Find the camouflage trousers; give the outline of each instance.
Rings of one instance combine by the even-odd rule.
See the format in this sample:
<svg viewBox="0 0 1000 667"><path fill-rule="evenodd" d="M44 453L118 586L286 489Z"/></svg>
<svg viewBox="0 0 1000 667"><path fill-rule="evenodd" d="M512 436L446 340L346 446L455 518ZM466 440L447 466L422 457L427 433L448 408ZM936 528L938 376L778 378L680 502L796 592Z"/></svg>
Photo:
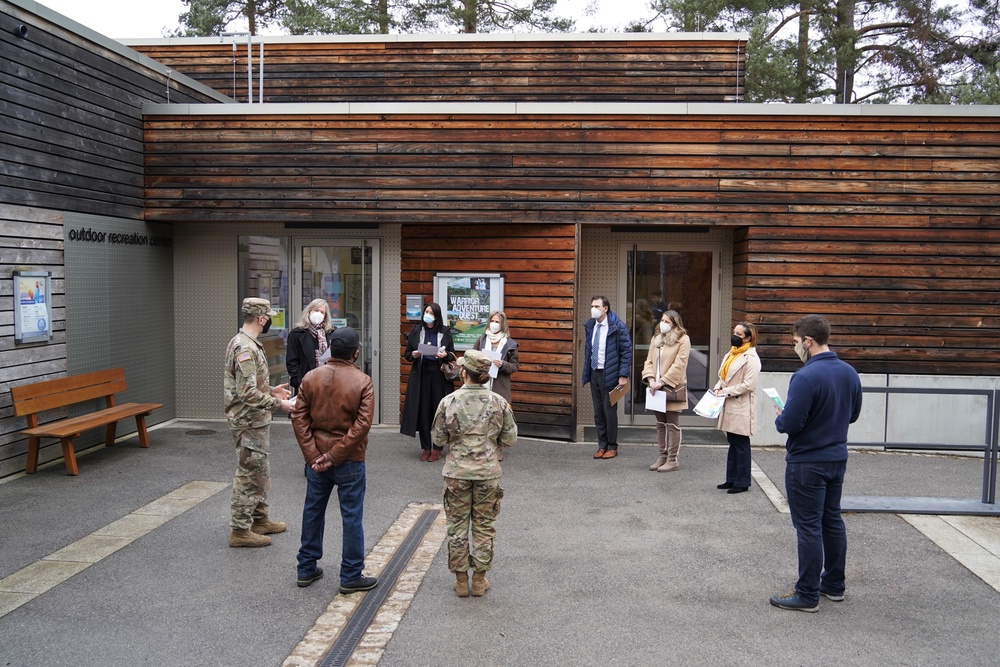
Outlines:
<svg viewBox="0 0 1000 667"><path fill-rule="evenodd" d="M253 520L268 517L268 507L266 500L270 484L268 452L269 438L269 425L260 428L232 429L238 458L237 468L233 480L231 508L231 528L235 530L250 529Z"/></svg>
<svg viewBox="0 0 1000 667"><path fill-rule="evenodd" d="M449 570L453 572L464 572L471 569L480 573L491 569L493 559L496 518L499 514L503 493L499 478L483 480L460 480L446 477L443 494L447 525Z"/></svg>

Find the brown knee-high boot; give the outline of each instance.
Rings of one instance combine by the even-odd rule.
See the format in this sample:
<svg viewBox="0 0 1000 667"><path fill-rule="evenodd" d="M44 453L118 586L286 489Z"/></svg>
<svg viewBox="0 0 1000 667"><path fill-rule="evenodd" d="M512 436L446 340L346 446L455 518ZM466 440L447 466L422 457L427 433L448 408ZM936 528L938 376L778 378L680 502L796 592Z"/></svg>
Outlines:
<svg viewBox="0 0 1000 667"><path fill-rule="evenodd" d="M678 453L681 442L681 428L672 424L667 424L667 461L662 467L658 468L658 472L669 472L680 468L678 461Z"/></svg>
<svg viewBox="0 0 1000 667"><path fill-rule="evenodd" d="M667 462L666 437L666 423L657 421L656 424L656 434L659 457L654 464L653 464L648 468L652 471L656 471Z"/></svg>

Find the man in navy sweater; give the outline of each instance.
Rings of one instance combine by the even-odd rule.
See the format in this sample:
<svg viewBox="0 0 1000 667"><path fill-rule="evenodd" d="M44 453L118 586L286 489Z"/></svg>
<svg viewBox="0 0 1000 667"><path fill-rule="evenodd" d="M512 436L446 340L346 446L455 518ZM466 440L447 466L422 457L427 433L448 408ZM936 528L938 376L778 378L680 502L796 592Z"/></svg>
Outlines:
<svg viewBox="0 0 1000 667"><path fill-rule="evenodd" d="M862 389L858 373L829 349L830 324L823 316L807 315L796 322L792 330L795 352L806 365L792 376L784 410L776 408L778 416L775 423L778 432L787 434L785 486L792 521L797 533L799 577L792 593L771 596L770 603L779 608L809 612L818 611L820 595L837 602L844 600L847 539L840 506L848 453L846 444L849 425L859 418L862 402Z"/></svg>

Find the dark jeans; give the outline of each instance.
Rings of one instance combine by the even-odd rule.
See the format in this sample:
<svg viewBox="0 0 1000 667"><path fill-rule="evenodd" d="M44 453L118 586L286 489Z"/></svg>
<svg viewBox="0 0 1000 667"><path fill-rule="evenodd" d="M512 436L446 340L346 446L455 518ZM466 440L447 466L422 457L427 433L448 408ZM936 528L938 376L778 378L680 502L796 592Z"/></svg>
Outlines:
<svg viewBox="0 0 1000 667"><path fill-rule="evenodd" d="M340 577L342 584L352 582L361 577L364 564L364 548L363 509L366 486L366 463L349 461L322 472L317 472L306 466L307 487L303 512L301 545L298 555L298 575L303 578L315 573L317 561L322 557L326 510L333 488L337 488L343 527L342 554Z"/></svg>
<svg viewBox="0 0 1000 667"><path fill-rule="evenodd" d="M599 449L617 449L617 430L618 426L616 406L612 406L609 399L608 390L605 386L604 370L592 370L590 384L594 413L595 424L598 434Z"/></svg>
<svg viewBox="0 0 1000 667"><path fill-rule="evenodd" d="M726 432L726 436L729 446L727 457L726 477L725 481L732 484L736 487L749 488L751 483L751 444L749 436Z"/></svg>
<svg viewBox="0 0 1000 667"><path fill-rule="evenodd" d="M845 590L845 570L847 542L845 525L841 515L841 500L846 461L786 464L785 483L791 518L797 533L799 574L795 589L802 599L809 603L818 603L820 589L840 596Z"/></svg>

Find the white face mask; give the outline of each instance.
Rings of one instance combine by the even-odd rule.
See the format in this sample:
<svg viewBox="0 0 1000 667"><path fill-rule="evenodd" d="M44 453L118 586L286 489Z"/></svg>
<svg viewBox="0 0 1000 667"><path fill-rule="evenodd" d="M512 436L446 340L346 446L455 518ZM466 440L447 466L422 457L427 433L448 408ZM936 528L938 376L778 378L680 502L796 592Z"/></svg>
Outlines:
<svg viewBox="0 0 1000 667"><path fill-rule="evenodd" d="M597 319L601 317L603 313L602 309L594 307L592 307L591 310L591 314L592 318Z"/></svg>
<svg viewBox="0 0 1000 667"><path fill-rule="evenodd" d="M434 324L435 320L435 319L434 315L430 314L426 314L423 316L423 320L426 324L430 325Z"/></svg>
<svg viewBox="0 0 1000 667"><path fill-rule="evenodd" d="M321 312L314 311L309 314L309 321L314 325L318 325L322 324L325 320L325 314Z"/></svg>
<svg viewBox="0 0 1000 667"><path fill-rule="evenodd" d="M501 327L499 322L490 322L489 327L491 332L495 334L499 332Z"/></svg>
<svg viewBox="0 0 1000 667"><path fill-rule="evenodd" d="M662 333L668 333L672 328L671 324L666 322L660 322L659 326L661 334Z"/></svg>

